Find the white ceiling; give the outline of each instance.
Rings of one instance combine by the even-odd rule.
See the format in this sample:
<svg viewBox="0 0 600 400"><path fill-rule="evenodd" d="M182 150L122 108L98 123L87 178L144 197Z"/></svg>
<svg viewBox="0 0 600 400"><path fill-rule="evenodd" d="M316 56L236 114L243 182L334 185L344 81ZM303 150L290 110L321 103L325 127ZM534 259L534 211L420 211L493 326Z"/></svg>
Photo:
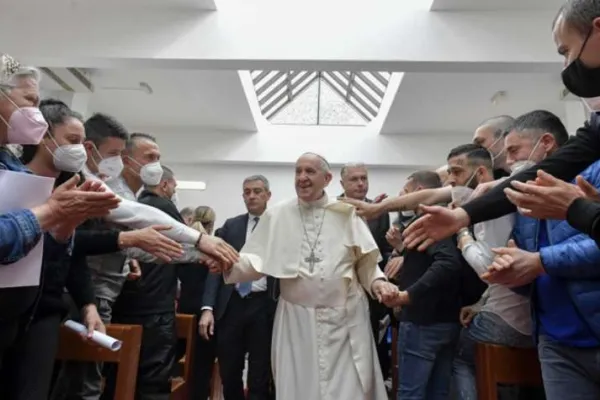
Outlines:
<svg viewBox="0 0 600 400"><path fill-rule="evenodd" d="M433 0L431 10L438 11L450 11L485 10L489 11L502 10L526 10L545 9L558 10L561 5L564 4L565 0Z"/></svg>
<svg viewBox="0 0 600 400"><path fill-rule="evenodd" d="M90 97L88 112L104 112L114 116L130 127L167 127L182 128L199 127L238 131L256 131L256 126L238 74L234 71L114 70L105 69L92 72L91 78L96 90ZM147 82L153 90L152 95L141 91L115 90L102 89L111 87L126 88L137 88L140 82ZM52 84L45 78L41 86Z"/></svg>
<svg viewBox="0 0 600 400"><path fill-rule="evenodd" d="M1 0L2 7L8 6L10 7L17 6L22 7L22 5L40 7L49 6L59 8L63 7L74 8L90 8L113 7L151 7L174 8L188 8L202 10L216 10L215 0L53 0L45 4L37 0Z"/></svg>
<svg viewBox="0 0 600 400"><path fill-rule="evenodd" d="M560 94L563 87L559 75L535 74L471 74L451 73L445 74L423 73L405 74L382 129L382 133L390 134L415 133L452 133L471 132L481 120L492 116L504 114L516 116L535 109L546 109L561 117L565 117L565 105L560 99ZM507 96L493 105L490 99L499 91L505 91Z"/></svg>

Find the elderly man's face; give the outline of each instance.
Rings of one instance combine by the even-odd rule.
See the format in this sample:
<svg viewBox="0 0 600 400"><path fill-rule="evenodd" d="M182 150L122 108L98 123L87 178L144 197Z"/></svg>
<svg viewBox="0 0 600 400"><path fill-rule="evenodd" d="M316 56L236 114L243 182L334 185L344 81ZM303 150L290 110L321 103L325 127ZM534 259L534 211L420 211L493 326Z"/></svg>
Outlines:
<svg viewBox="0 0 600 400"><path fill-rule="evenodd" d="M300 199L308 202L317 200L321 198L324 189L331 181L332 177L331 173L323 170L322 162L317 155L307 154L300 157L296 162L295 177L295 188L297 194Z"/></svg>

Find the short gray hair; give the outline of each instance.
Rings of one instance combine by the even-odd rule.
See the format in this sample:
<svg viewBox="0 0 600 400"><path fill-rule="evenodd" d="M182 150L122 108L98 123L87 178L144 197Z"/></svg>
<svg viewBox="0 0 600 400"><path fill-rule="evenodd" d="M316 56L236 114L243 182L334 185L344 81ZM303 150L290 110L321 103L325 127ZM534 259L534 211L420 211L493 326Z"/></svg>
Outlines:
<svg viewBox="0 0 600 400"><path fill-rule="evenodd" d="M316 157L319 161L319 166L322 171L326 173L330 172L331 168L329 163L324 157L319 154L312 152L305 152L299 157L302 157L308 155Z"/></svg>
<svg viewBox="0 0 600 400"><path fill-rule="evenodd" d="M194 210L190 207L186 207L180 210L180 215L184 218L188 216L193 217L194 215Z"/></svg>
<svg viewBox="0 0 600 400"><path fill-rule="evenodd" d="M270 185L268 179L264 176L260 174L255 174L257 175L252 175L244 179L243 184L244 185L247 183L252 182L259 181L263 183L266 190L270 192Z"/></svg>
<svg viewBox="0 0 600 400"><path fill-rule="evenodd" d="M41 80L41 74L39 70L33 67L20 67L13 72L2 75L0 82L0 88L3 92L8 93L13 89L11 88L17 87L21 79L29 78L33 78L38 84Z"/></svg>
<svg viewBox="0 0 600 400"><path fill-rule="evenodd" d="M513 117L506 115L500 115L485 120L477 126L478 128L485 127L490 127L494 129L494 137L497 138L501 137L505 135L510 131L515 120Z"/></svg>
<svg viewBox="0 0 600 400"><path fill-rule="evenodd" d="M348 171L347 170L351 168L362 168L366 169L366 165L364 163L360 162L357 162L353 163L347 163L342 167L341 172L341 177L344 178Z"/></svg>
<svg viewBox="0 0 600 400"><path fill-rule="evenodd" d="M561 15L566 23L583 35L587 35L592 28L594 19L600 17L600 1L594 0L569 0L562 6L553 22L553 29Z"/></svg>

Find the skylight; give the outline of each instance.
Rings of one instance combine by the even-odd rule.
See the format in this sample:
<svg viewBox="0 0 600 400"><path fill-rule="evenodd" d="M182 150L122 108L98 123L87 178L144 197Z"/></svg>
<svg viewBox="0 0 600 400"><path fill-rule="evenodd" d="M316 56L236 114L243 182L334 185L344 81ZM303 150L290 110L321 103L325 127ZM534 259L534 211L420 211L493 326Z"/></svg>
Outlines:
<svg viewBox="0 0 600 400"><path fill-rule="evenodd" d="M251 76L262 115L273 124L326 125L352 125L357 126L366 125L376 117L380 109L382 101L390 79L391 74L387 72L316 71L252 71Z"/></svg>

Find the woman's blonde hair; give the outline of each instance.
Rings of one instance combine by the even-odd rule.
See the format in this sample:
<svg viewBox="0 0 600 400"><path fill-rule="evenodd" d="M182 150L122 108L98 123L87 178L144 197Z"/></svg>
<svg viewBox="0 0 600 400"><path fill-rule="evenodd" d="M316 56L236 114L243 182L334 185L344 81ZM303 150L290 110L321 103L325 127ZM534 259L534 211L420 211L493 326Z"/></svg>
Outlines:
<svg viewBox="0 0 600 400"><path fill-rule="evenodd" d="M216 218L216 214L212 208L208 206L198 206L194 211L194 215L193 219L192 228L197 229L196 226L201 225L205 231L199 230L206 233L206 231L208 226L214 227L214 223Z"/></svg>

